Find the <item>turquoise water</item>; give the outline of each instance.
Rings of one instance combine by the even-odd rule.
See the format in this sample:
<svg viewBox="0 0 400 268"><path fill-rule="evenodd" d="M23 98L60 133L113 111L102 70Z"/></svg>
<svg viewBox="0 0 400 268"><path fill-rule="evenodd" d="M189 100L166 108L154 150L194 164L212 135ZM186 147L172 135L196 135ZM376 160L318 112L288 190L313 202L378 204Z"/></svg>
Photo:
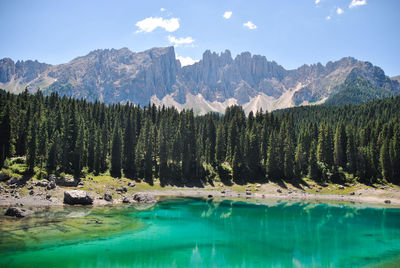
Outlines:
<svg viewBox="0 0 400 268"><path fill-rule="evenodd" d="M371 208L363 206L293 203L252 204L230 201L214 202L201 199L167 199L146 210L139 210L133 206L108 208L59 208L37 213L34 218L17 221L4 220L0 225L0 267L7 267L349 267L380 266L390 262L393 267L400 267L400 210L391 208Z"/></svg>

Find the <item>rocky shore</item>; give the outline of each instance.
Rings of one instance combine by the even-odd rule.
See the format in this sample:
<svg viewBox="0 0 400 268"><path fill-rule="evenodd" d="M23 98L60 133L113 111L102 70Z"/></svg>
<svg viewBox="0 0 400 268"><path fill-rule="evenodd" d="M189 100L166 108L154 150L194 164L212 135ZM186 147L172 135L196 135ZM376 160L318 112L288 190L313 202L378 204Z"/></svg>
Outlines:
<svg viewBox="0 0 400 268"><path fill-rule="evenodd" d="M51 175L45 180L6 178L0 174L0 206L22 208L31 207L77 205L85 205L100 206L135 203L156 203L160 196L172 197L176 196L213 198L266 200L295 201L347 202L364 203L374 205L381 205L400 208L400 188L387 186L371 187L360 185L347 186L337 185L305 185L296 187L289 185L279 185L274 183L260 184L250 184L243 186L227 186L220 183L212 186L208 185L202 188L190 187L176 187L172 186L162 187L158 184L151 186L142 182L135 182L125 179L116 179L100 180L96 178L75 179L71 177L58 177Z"/></svg>

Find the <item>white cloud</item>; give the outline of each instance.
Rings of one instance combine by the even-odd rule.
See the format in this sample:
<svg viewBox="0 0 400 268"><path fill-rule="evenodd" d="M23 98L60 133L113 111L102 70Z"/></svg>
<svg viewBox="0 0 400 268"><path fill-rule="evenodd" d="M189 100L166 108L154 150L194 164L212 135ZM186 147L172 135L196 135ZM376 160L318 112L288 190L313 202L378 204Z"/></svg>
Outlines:
<svg viewBox="0 0 400 268"><path fill-rule="evenodd" d="M232 11L226 11L225 13L224 11L223 17L226 19L230 19L232 15Z"/></svg>
<svg viewBox="0 0 400 268"><path fill-rule="evenodd" d="M315 4L318 5L320 2L320 0L315 0Z"/></svg>
<svg viewBox="0 0 400 268"><path fill-rule="evenodd" d="M189 65L193 65L194 63L199 62L199 60L195 60L189 57L182 57L177 55L176 57L180 62L182 67L185 66Z"/></svg>
<svg viewBox="0 0 400 268"><path fill-rule="evenodd" d="M339 6L336 11L337 14L340 15L344 13L344 12Z"/></svg>
<svg viewBox="0 0 400 268"><path fill-rule="evenodd" d="M326 20L330 20L331 18L331 16L327 16L326 19Z"/></svg>
<svg viewBox="0 0 400 268"><path fill-rule="evenodd" d="M249 21L245 23L244 22L243 26L248 28L249 29L253 30L257 28L257 26L250 21Z"/></svg>
<svg viewBox="0 0 400 268"><path fill-rule="evenodd" d="M160 8L161 13L162 12L166 11L166 9L164 8Z"/></svg>
<svg viewBox="0 0 400 268"><path fill-rule="evenodd" d="M367 1L365 0L352 0L352 1L349 6L349 8L353 8L358 6L362 6L367 4Z"/></svg>
<svg viewBox="0 0 400 268"><path fill-rule="evenodd" d="M173 44L175 46L183 45L186 44L190 44L194 42L195 40L191 37L186 37L176 38L173 36L168 36L168 38L169 42Z"/></svg>
<svg viewBox="0 0 400 268"><path fill-rule="evenodd" d="M169 32L173 32L177 30L180 27L178 18L165 19L161 17L149 17L137 22L136 25L139 29L135 32L137 33L142 32L151 32L157 28L159 27Z"/></svg>

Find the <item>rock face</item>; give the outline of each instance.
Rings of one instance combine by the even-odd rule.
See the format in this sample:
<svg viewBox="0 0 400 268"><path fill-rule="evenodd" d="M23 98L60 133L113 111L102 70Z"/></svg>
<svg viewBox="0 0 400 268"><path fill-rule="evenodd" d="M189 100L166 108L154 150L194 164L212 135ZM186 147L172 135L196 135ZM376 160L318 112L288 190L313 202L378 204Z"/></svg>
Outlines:
<svg viewBox="0 0 400 268"><path fill-rule="evenodd" d="M148 193L137 193L133 195L133 200L140 203L156 203L157 201L157 200L156 196Z"/></svg>
<svg viewBox="0 0 400 268"><path fill-rule="evenodd" d="M88 205L93 204L93 199L86 191L78 190L73 190L69 191L65 191L64 194L64 204L77 205L75 204L84 205Z"/></svg>
<svg viewBox="0 0 400 268"><path fill-rule="evenodd" d="M321 64L305 65L293 70L287 70L273 61L268 61L265 57L244 52L233 58L228 50L219 54L206 50L200 61L192 65L182 67L175 55L173 46L164 48L154 48L141 52L135 53L126 48L114 49L96 50L83 57L79 57L65 64L53 66L35 61L19 61L15 63L10 58L0 59L0 87L12 92L20 92L27 86L31 92L35 92L40 85L45 94L57 92L61 95L83 98L89 101L99 100L106 103L124 103L128 102L145 105L150 101L158 105L174 105L177 109L192 108L199 114L210 111L223 112L227 106L235 104L242 105L246 112L255 111L261 108L265 111L315 103L322 103L339 92L346 89L346 83L356 78L365 81L374 87L395 94L400 94L400 84L398 80L387 77L382 69L369 63L347 57L334 62L328 62L325 66ZM383 94L375 97L387 96Z"/></svg>
<svg viewBox="0 0 400 268"><path fill-rule="evenodd" d="M20 218L28 216L34 213L33 212L33 211L22 208L15 207L11 207L7 209L5 213L6 216L14 216Z"/></svg>

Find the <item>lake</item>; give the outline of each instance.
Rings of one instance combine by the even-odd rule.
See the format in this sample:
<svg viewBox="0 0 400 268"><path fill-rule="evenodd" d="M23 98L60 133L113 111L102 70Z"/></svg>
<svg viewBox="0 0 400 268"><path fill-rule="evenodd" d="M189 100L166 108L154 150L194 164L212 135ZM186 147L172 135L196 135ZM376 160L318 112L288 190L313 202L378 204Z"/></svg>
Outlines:
<svg viewBox="0 0 400 268"><path fill-rule="evenodd" d="M165 199L153 207L139 206L122 206L94 208L77 207L39 208L34 217L17 220L3 217L0 226L0 267L354 267L377 266L400 267L400 209L390 208L376 208L359 205L269 202L264 204L248 203L240 201L214 201L205 199L185 198Z"/></svg>

